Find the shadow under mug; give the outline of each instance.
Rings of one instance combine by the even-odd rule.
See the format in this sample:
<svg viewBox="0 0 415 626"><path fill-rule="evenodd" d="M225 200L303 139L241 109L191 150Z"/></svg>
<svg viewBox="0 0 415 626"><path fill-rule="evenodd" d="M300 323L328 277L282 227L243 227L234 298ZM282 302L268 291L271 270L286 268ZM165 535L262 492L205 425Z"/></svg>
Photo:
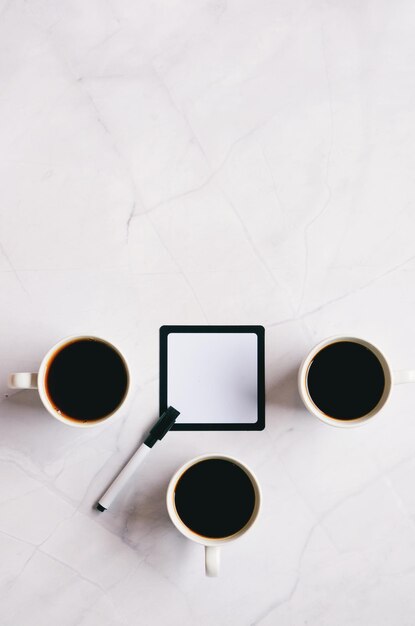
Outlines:
<svg viewBox="0 0 415 626"><path fill-rule="evenodd" d="M257 479L253 472L244 463L230 456L218 454L207 454L193 458L178 469L171 479L167 490L166 501L168 512L172 522L183 535L194 542L201 544L205 547L205 572L207 577L218 577L220 568L220 549L224 544L239 538L251 528L258 516L261 504L261 490ZM247 523L239 530L235 533L231 535L219 538L212 538L201 535L195 532L185 525L178 514L175 504L175 489L180 479L187 470L201 461L209 460L210 459L216 459L228 461L238 466L243 470L250 480L255 494L255 502L253 511Z"/></svg>
<svg viewBox="0 0 415 626"><path fill-rule="evenodd" d="M380 349L370 342L361 338L346 336L335 336L324 340L318 344L310 351L301 364L298 374L298 385L299 393L304 404L308 411L327 424L338 427L347 428L354 427L362 424L373 418L385 405L389 399L393 384L398 384L411 382L415 382L415 370L406 370L392 371L391 367L385 355ZM331 345L340 342L347 342L356 343L368 349L373 353L379 362L382 368L384 376L384 387L382 395L374 408L362 416L352 419L346 419L336 418L326 414L314 403L309 394L307 383L309 369L312 362L317 355L325 348Z"/></svg>
<svg viewBox="0 0 415 626"><path fill-rule="evenodd" d="M73 427L90 428L101 424L119 415L121 408L125 405L129 395L130 379L130 375L128 365L126 359L117 347L109 341L93 335L77 335L64 338L53 346L47 353L42 360L38 373L30 373L26 372L16 373L11 373L8 378L8 384L9 388L22 390L27 389L34 389L38 391L41 400L46 409L53 417L62 422ZM94 340L105 344L111 348L121 359L126 373L127 380L125 393L118 406L112 412L97 419L86 421L69 417L58 411L49 398L46 388L46 381L48 368L50 364L61 349L70 344L81 340Z"/></svg>

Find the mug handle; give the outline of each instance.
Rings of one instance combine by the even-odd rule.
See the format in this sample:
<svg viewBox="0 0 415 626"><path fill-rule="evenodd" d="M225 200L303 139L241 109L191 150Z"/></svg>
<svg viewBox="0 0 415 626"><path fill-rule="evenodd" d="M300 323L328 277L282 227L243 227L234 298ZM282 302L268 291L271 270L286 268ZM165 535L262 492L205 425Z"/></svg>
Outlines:
<svg viewBox="0 0 415 626"><path fill-rule="evenodd" d="M396 384L401 384L406 383L415 382L415 370L399 370L393 372L393 383Z"/></svg>
<svg viewBox="0 0 415 626"><path fill-rule="evenodd" d="M205 545L205 572L206 576L211 577L216 577L219 575L220 565L220 546L215 546Z"/></svg>
<svg viewBox="0 0 415 626"><path fill-rule="evenodd" d="M38 389L38 373L29 373L25 372L23 373L11 373L8 378L8 387L12 389Z"/></svg>

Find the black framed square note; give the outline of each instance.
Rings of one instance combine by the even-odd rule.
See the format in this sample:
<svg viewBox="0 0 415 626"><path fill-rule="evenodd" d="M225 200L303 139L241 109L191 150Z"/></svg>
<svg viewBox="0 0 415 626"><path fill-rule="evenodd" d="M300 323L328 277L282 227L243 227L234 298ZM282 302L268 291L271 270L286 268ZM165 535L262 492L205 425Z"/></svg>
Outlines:
<svg viewBox="0 0 415 626"><path fill-rule="evenodd" d="M162 326L160 330L160 414L170 405L176 408L180 414L172 430L262 430L265 426L265 377L264 352L265 332L263 326Z"/></svg>

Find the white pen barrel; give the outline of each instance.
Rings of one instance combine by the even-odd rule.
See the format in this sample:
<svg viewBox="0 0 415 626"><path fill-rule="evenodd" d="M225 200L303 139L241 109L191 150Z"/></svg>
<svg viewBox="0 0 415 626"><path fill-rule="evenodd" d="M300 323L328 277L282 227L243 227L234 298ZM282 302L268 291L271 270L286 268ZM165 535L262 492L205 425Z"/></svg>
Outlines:
<svg viewBox="0 0 415 626"><path fill-rule="evenodd" d="M121 471L107 490L99 500L98 504L104 509L108 508L130 478L149 453L151 448L144 444L142 444Z"/></svg>

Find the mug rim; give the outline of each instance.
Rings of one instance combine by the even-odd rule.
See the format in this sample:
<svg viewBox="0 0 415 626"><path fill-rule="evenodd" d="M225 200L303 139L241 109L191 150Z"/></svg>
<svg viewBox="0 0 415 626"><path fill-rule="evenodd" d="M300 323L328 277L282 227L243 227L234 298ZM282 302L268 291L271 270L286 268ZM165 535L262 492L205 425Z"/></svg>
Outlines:
<svg viewBox="0 0 415 626"><path fill-rule="evenodd" d="M38 371L38 391L42 402L46 409L52 416L66 425L77 428L91 428L98 426L117 415L126 402L130 392L130 383L131 379L129 367L125 357L118 347L108 340L93 334L84 334L80 335L71 335L64 338L53 345L44 356ZM84 422L58 412L49 399L46 389L46 381L48 366L52 358L66 345L84 339L90 339L102 342L109 346L118 354L122 361L126 371L127 377L127 384L124 396L119 405L110 413L96 420Z"/></svg>
<svg viewBox="0 0 415 626"><path fill-rule="evenodd" d="M197 543L207 546L219 546L238 538L247 532L254 524L258 516L261 507L262 499L262 492L257 478L253 471L243 462L229 455L217 453L210 453L197 456L191 459L178 468L170 480L166 494L166 504L170 519L177 529L187 538ZM177 511L174 501L174 494L176 485L183 474L191 467L204 460L209 459L221 459L229 461L239 466L248 476L251 482L255 492L255 505L251 516L247 523L239 530L235 533L226 537L216 538L210 538L197 533L184 524Z"/></svg>
<svg viewBox="0 0 415 626"><path fill-rule="evenodd" d="M336 335L325 339L314 346L309 352L303 360L298 371L298 387L301 399L309 412L325 423L335 427L346 428L351 428L359 426L376 416L385 405L390 397L392 386L392 372L387 358L382 350L372 342L359 337L346 335ZM343 341L356 343L362 345L367 348L376 356L382 367L385 377L385 386L381 397L378 402L372 410L359 418L344 420L332 417L323 412L313 401L308 391L307 384L308 369L315 356L323 349L329 345Z"/></svg>

